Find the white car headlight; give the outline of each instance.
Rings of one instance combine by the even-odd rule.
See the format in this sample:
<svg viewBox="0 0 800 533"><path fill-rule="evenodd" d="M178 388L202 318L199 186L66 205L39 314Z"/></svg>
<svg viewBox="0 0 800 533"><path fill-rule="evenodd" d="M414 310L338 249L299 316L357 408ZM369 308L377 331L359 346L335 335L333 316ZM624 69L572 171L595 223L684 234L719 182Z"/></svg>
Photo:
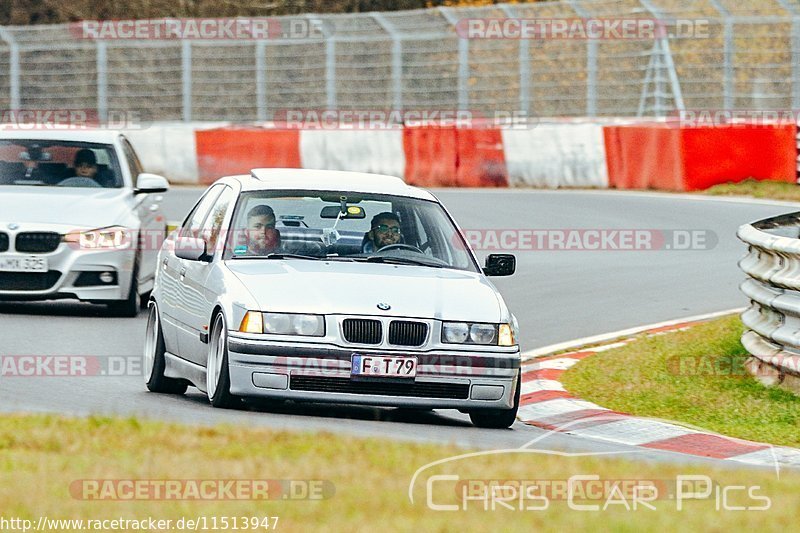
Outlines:
<svg viewBox="0 0 800 533"><path fill-rule="evenodd" d="M456 344L465 344L498 345L498 327L496 324L476 323L453 322L444 322L442 329L442 342Z"/></svg>
<svg viewBox="0 0 800 533"><path fill-rule="evenodd" d="M515 346L516 342L511 326L508 324L488 324L465 322L446 322L442 324L442 342L449 344L478 344L496 346Z"/></svg>
<svg viewBox="0 0 800 533"><path fill-rule="evenodd" d="M74 231L69 233L64 236L64 241L71 244L76 245L81 249L128 249L131 245L131 233L125 228L116 226L85 231Z"/></svg>
<svg viewBox="0 0 800 533"><path fill-rule="evenodd" d="M496 326L491 324L472 324L470 327L470 340L477 344L496 344Z"/></svg>
<svg viewBox="0 0 800 533"><path fill-rule="evenodd" d="M442 340L446 343L454 343L459 344L467 341L469 334L469 325L465 323L451 322L453 323L444 323L442 331Z"/></svg>
<svg viewBox="0 0 800 533"><path fill-rule="evenodd" d="M324 317L319 315L275 313L263 313L264 333L309 336L324 336L325 330Z"/></svg>

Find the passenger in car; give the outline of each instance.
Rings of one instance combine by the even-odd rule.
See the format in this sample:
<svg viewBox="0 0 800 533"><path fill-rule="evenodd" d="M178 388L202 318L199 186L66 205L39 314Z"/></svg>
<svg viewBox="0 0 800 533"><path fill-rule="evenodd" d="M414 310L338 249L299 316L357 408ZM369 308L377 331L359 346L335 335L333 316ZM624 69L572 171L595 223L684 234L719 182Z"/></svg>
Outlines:
<svg viewBox="0 0 800 533"><path fill-rule="evenodd" d="M281 246L281 238L280 233L276 228L276 218L273 209L267 205L257 205L250 210L247 215L247 223L246 242L247 250L246 255L257 256L263 256L275 251Z"/></svg>
<svg viewBox="0 0 800 533"><path fill-rule="evenodd" d="M389 212L383 212L374 216L371 222L371 230L366 233L363 249L364 253L371 253L377 251L386 246L397 244L402 242L402 237L399 218L395 213Z"/></svg>

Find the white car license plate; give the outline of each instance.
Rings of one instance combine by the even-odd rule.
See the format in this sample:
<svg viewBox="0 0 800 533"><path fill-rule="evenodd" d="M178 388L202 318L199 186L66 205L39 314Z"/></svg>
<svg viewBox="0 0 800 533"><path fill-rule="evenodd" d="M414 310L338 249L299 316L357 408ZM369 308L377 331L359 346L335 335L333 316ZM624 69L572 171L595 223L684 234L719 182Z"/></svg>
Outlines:
<svg viewBox="0 0 800 533"><path fill-rule="evenodd" d="M397 377L406 378L412 378L416 376L417 366L418 362L416 357L407 356L403 357L381 356L353 354L352 359L351 376L358 376Z"/></svg>
<svg viewBox="0 0 800 533"><path fill-rule="evenodd" d="M28 256L4 255L0 254L0 271L11 272L48 272L48 263L47 258L36 256Z"/></svg>

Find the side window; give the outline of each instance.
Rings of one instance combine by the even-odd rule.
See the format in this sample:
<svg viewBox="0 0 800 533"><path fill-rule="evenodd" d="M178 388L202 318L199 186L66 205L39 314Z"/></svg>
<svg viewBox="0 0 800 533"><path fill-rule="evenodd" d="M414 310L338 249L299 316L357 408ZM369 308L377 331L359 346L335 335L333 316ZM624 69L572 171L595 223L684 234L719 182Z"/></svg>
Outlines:
<svg viewBox="0 0 800 533"><path fill-rule="evenodd" d="M207 192L193 209L182 225L180 232L181 237L191 237L196 238L201 236L200 233L205 219L214 204L214 203L225 187L224 185L216 185L207 191Z"/></svg>
<svg viewBox="0 0 800 533"><path fill-rule="evenodd" d="M143 168L131 144L126 138L122 137L121 142L127 165L128 165L134 185L137 177L140 173L144 172Z"/></svg>
<svg viewBox="0 0 800 533"><path fill-rule="evenodd" d="M216 249L225 217L232 202L234 197L234 193L232 189L226 186L223 191L219 196L204 224L203 225L201 234L208 244L207 248L210 254L213 254Z"/></svg>

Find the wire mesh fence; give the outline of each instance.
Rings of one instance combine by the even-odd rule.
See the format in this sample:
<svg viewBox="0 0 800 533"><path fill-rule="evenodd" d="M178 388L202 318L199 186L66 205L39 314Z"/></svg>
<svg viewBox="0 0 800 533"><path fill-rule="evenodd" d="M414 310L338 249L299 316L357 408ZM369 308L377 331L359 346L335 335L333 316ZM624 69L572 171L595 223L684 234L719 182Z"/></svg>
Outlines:
<svg viewBox="0 0 800 533"><path fill-rule="evenodd" d="M268 121L287 109L412 110L449 109L486 113L514 111L528 116L559 117L663 116L681 109L800 109L800 3L796 0L566 0L466 8L455 7L399 12L329 15L270 19L282 28L303 28L307 30L260 39L144 38L87 38L76 33L79 24L0 28L0 109L93 109L103 118L113 109L131 110L154 120ZM466 20L592 20L654 19L667 30L656 38L510 38L470 38L459 31Z"/></svg>

